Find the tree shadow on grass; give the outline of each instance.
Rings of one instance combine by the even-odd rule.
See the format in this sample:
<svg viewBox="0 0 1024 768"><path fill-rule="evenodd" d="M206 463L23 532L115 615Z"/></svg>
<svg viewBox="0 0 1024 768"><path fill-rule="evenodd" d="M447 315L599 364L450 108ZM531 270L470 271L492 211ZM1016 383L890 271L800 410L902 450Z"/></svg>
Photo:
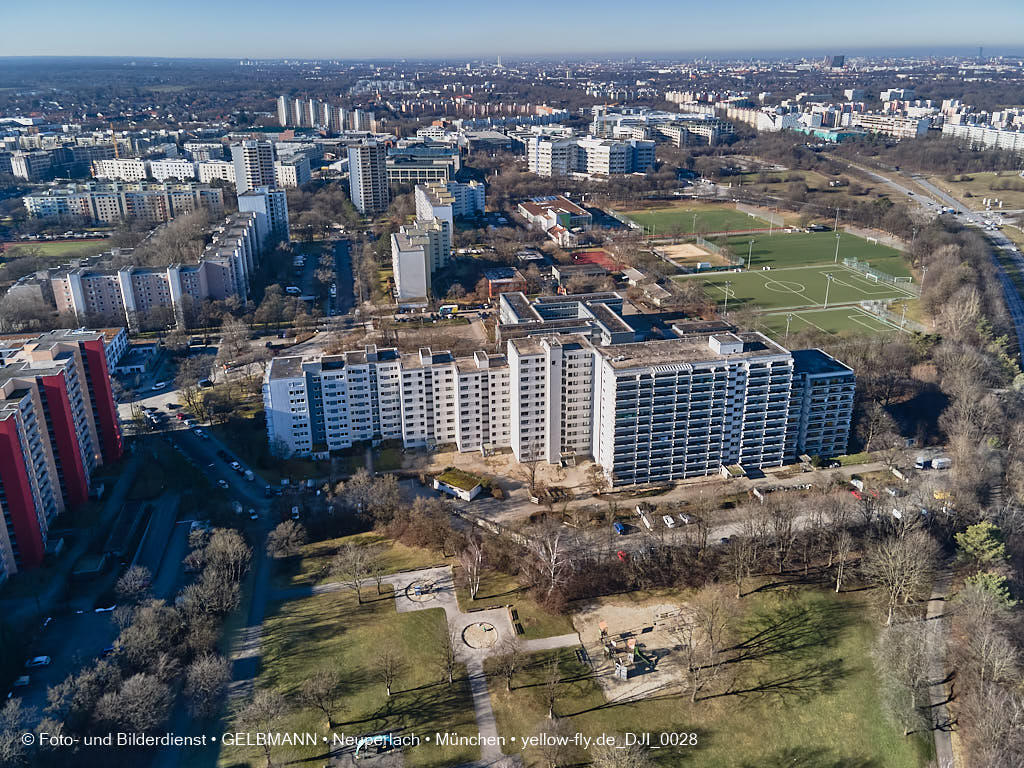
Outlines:
<svg viewBox="0 0 1024 768"><path fill-rule="evenodd" d="M757 612L745 623L740 632L742 639L726 651L732 655L726 663L732 664L776 658L802 658L819 653L823 650L834 645L847 619L848 610L845 606L833 603L811 603L798 602L785 604Z"/></svg>
<svg viewBox="0 0 1024 768"><path fill-rule="evenodd" d="M836 756L830 749L818 747L796 747L782 749L770 754L758 757L757 762L744 762L740 768L880 768L878 762L872 759L865 759L857 757L844 757Z"/></svg>

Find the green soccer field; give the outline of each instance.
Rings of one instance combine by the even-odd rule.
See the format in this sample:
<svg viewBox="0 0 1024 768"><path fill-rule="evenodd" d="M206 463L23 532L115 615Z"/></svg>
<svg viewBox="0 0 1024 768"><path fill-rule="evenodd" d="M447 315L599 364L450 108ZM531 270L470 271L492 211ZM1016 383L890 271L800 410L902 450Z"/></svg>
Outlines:
<svg viewBox="0 0 1024 768"><path fill-rule="evenodd" d="M736 256L743 258L745 264L749 254L751 269L770 265L774 268L819 264L834 264L836 260L836 236L834 232L809 233L787 233L783 231L770 235L739 236L728 238L728 245ZM840 233L838 261L841 265L844 258L855 258L869 263L872 268L895 277L905 277L911 274L899 252L888 246L872 243L862 238L846 233Z"/></svg>
<svg viewBox="0 0 1024 768"><path fill-rule="evenodd" d="M872 300L912 298L912 292L890 284L873 282L861 274L841 265L821 265L817 266L735 272L720 272L705 275L677 276L676 280L700 280L705 294L723 309L728 305L729 310L750 306L766 311L800 308L825 308L826 294L829 306ZM829 286L828 274L834 276Z"/></svg>
<svg viewBox="0 0 1024 768"><path fill-rule="evenodd" d="M645 228L647 234L668 236L673 235L691 234L695 232L723 232L767 228L768 222L730 208L690 207L670 204L661 207L619 211L626 216Z"/></svg>
<svg viewBox="0 0 1024 768"><path fill-rule="evenodd" d="M799 310L792 312L766 313L757 317L757 329L781 342L785 342L788 322L789 333L794 335L801 332L811 330L837 335L847 332L865 333L872 335L897 333L899 329L887 322L871 315L856 307L843 307L829 310Z"/></svg>

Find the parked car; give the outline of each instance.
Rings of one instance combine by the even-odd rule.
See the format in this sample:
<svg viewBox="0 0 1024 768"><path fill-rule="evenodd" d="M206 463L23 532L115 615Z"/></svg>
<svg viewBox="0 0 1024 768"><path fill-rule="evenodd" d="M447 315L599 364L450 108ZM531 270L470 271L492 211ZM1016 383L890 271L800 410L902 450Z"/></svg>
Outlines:
<svg viewBox="0 0 1024 768"><path fill-rule="evenodd" d="M217 482L218 486L219 486L223 489L228 489L229 486L227 482L223 479L219 479Z"/></svg>
<svg viewBox="0 0 1024 768"><path fill-rule="evenodd" d="M675 528L676 524L675 520L669 515L664 515L662 519L664 523L667 528Z"/></svg>
<svg viewBox="0 0 1024 768"><path fill-rule="evenodd" d="M691 520L689 516L685 514L679 513L677 516L681 524L686 525L690 524Z"/></svg>
<svg viewBox="0 0 1024 768"><path fill-rule="evenodd" d="M156 391L161 390L165 388L169 385L169 381L162 381L160 382L156 382L151 388L152 391Z"/></svg>
<svg viewBox="0 0 1024 768"><path fill-rule="evenodd" d="M13 686L16 688L23 687L27 687L30 683L31 680L29 675L21 675L14 680Z"/></svg>
<svg viewBox="0 0 1024 768"><path fill-rule="evenodd" d="M627 532L626 526L620 522L616 521L613 524L613 528L617 534L621 535L625 535Z"/></svg>
<svg viewBox="0 0 1024 768"><path fill-rule="evenodd" d="M249 508L249 519L254 521L259 519L259 515L254 508Z"/></svg>
<svg viewBox="0 0 1024 768"><path fill-rule="evenodd" d="M628 553L623 550L618 550L616 554L620 561L625 562L628 560Z"/></svg>
<svg viewBox="0 0 1024 768"><path fill-rule="evenodd" d="M45 656L37 656L27 661L24 665L26 669L30 669L38 667L48 666L51 662L51 657L43 655Z"/></svg>

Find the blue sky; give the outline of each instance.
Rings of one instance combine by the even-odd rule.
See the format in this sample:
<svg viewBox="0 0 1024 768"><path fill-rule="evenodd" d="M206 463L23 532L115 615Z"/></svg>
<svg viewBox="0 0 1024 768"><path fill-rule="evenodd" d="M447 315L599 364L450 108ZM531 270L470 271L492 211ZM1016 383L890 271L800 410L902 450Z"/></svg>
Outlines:
<svg viewBox="0 0 1024 768"><path fill-rule="evenodd" d="M671 53L683 56L708 52L832 51L850 54L883 49L945 52L954 47L968 52L983 44L987 54L1012 53L1024 55L1024 1L1000 0L968 6L960 0L858 0L851 2L792 0L675 0L617 0L514 0L505 3L492 0L393 0L386 2L335 0L50 0L44 3L6 0L0 23L0 55L98 55L251 58L450 58L601 53Z"/></svg>

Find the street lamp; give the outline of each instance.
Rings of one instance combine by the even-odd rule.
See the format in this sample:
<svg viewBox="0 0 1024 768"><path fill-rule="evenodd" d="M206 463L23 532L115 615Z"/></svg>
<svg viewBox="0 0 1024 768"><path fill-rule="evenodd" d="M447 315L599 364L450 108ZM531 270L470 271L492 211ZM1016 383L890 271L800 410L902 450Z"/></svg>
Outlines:
<svg viewBox="0 0 1024 768"><path fill-rule="evenodd" d="M728 302L731 291L731 281L725 281L725 296L724 311L724 315L727 316L728 312Z"/></svg>
<svg viewBox="0 0 1024 768"><path fill-rule="evenodd" d="M790 324L794 316L793 313L787 313L786 320L786 333L785 335L787 342L790 331Z"/></svg>
<svg viewBox="0 0 1024 768"><path fill-rule="evenodd" d="M748 248L748 258L747 269L750 270L751 266L752 246L755 240L750 238Z"/></svg>
<svg viewBox="0 0 1024 768"><path fill-rule="evenodd" d="M826 288L825 299L823 309L827 309L828 305L829 290L831 283L835 279L833 273L826 273Z"/></svg>
<svg viewBox="0 0 1024 768"><path fill-rule="evenodd" d="M902 305L901 322L900 327L901 333L904 329L905 321L905 317L907 309L906 302Z"/></svg>
<svg viewBox="0 0 1024 768"><path fill-rule="evenodd" d="M837 230L836 235L836 239L835 260L836 265L838 262L839 243L840 239L840 234Z"/></svg>

